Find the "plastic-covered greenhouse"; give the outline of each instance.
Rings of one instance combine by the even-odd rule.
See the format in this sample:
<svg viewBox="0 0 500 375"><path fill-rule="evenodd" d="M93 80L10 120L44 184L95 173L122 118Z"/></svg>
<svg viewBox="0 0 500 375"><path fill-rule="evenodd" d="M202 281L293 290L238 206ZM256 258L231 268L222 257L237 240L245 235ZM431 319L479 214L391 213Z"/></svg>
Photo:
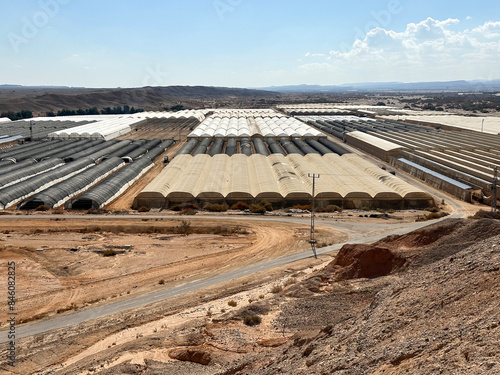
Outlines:
<svg viewBox="0 0 500 375"><path fill-rule="evenodd" d="M116 170L120 168L124 165L124 161L118 157L113 157L102 162L54 185L32 196L17 206L21 209L34 209L42 205L50 207L56 207L62 205L74 196L86 190L93 185L105 178Z"/></svg>
<svg viewBox="0 0 500 375"><path fill-rule="evenodd" d="M77 174L95 165L94 159L89 158L84 158L61 166L47 172L31 177L28 179L10 186L0 189L0 209L8 208L19 201L48 188Z"/></svg>
<svg viewBox="0 0 500 375"><path fill-rule="evenodd" d="M140 158L126 166L95 187L82 194L77 198L67 203L67 208L80 209L101 208L115 199L122 194L136 181L154 165L152 161L147 158Z"/></svg>

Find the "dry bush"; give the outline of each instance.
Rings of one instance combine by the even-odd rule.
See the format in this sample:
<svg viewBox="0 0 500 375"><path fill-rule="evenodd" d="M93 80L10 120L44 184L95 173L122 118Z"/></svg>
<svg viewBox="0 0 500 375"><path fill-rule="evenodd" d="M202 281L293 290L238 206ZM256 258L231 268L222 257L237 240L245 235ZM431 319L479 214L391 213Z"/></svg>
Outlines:
<svg viewBox="0 0 500 375"><path fill-rule="evenodd" d="M425 208L425 212L426 211L433 213L436 213L440 211L439 207L433 206L435 207L429 207Z"/></svg>
<svg viewBox="0 0 500 375"><path fill-rule="evenodd" d="M150 212L151 209L149 207L145 206L141 206L138 210L138 212Z"/></svg>
<svg viewBox="0 0 500 375"><path fill-rule="evenodd" d="M48 317L48 313L40 313L28 318L22 319L19 320L18 323L19 324L27 323L33 321L41 319L46 317L47 315Z"/></svg>
<svg viewBox="0 0 500 375"><path fill-rule="evenodd" d="M40 212L44 211L48 211L52 208L50 207L45 205L41 205L36 208L35 207L35 211L40 211Z"/></svg>
<svg viewBox="0 0 500 375"><path fill-rule="evenodd" d="M185 208L181 210L179 214L182 215L195 215L196 213L196 211L190 208Z"/></svg>
<svg viewBox="0 0 500 375"><path fill-rule="evenodd" d="M108 249L104 251L102 255L104 256L102 257L107 257L116 256L118 254L115 250L111 249Z"/></svg>
<svg viewBox="0 0 500 375"><path fill-rule="evenodd" d="M240 201L239 201L231 206L231 210L241 210L241 211L249 209L250 207L247 203Z"/></svg>
<svg viewBox="0 0 500 375"><path fill-rule="evenodd" d="M232 307L236 307L237 306L237 302L234 300L230 300L228 303L228 305Z"/></svg>
<svg viewBox="0 0 500 375"><path fill-rule="evenodd" d="M176 205L172 206L171 210L176 211L181 211L186 209L190 209L196 211L200 210L200 207L195 204L190 203L186 203L184 204Z"/></svg>
<svg viewBox="0 0 500 375"><path fill-rule="evenodd" d="M76 310L77 306L75 303L71 303L70 305L64 308L63 308L56 310L57 315L58 314L71 310Z"/></svg>
<svg viewBox="0 0 500 375"><path fill-rule="evenodd" d="M188 235L192 233L193 233L193 228L192 230L191 223L187 220L183 220L179 226L177 227L179 232L179 234Z"/></svg>
<svg viewBox="0 0 500 375"><path fill-rule="evenodd" d="M256 315L252 315L244 317L243 321L245 325L249 326L253 326L258 325L260 324L262 320L260 316Z"/></svg>
<svg viewBox="0 0 500 375"><path fill-rule="evenodd" d="M210 233L224 236L228 236L238 234L248 234L247 230L238 226L234 227L220 226L215 227L211 228ZM207 229L205 228L200 228L196 230L197 233L202 234L200 230Z"/></svg>
<svg viewBox="0 0 500 375"><path fill-rule="evenodd" d="M265 207L259 204L254 204L250 206L250 212L259 214L263 214L267 211Z"/></svg>
<svg viewBox="0 0 500 375"><path fill-rule="evenodd" d="M435 212L431 213L422 217L418 217L416 220L416 222L422 222L430 220L439 219L449 215L449 214L444 212L436 213L438 212Z"/></svg>
<svg viewBox="0 0 500 375"><path fill-rule="evenodd" d="M316 210L316 212L325 212L329 213L334 212L342 212L343 210L342 208L336 205L329 205L325 207L318 207Z"/></svg>
<svg viewBox="0 0 500 375"><path fill-rule="evenodd" d="M226 212L229 208L227 204L225 203L221 204L207 204L204 206L204 210L211 212Z"/></svg>
<svg viewBox="0 0 500 375"><path fill-rule="evenodd" d="M108 211L103 209L97 208L92 208L86 211L87 214L100 215L106 214L110 212Z"/></svg>
<svg viewBox="0 0 500 375"><path fill-rule="evenodd" d="M283 289L283 287L281 285L277 284L278 285L274 285L270 291L272 293L276 294L282 291Z"/></svg>
<svg viewBox="0 0 500 375"><path fill-rule="evenodd" d="M267 211L273 211L273 207L271 203L267 201L264 200L260 202L259 205L263 206L266 210Z"/></svg>

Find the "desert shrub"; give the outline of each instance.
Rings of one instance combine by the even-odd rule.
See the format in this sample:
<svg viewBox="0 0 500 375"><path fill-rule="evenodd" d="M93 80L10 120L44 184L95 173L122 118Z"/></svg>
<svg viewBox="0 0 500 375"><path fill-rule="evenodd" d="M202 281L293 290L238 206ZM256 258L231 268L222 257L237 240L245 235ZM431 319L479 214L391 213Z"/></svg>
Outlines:
<svg viewBox="0 0 500 375"><path fill-rule="evenodd" d="M104 251L102 255L105 257L117 256L116 255L118 254L115 250L111 249L108 249Z"/></svg>
<svg viewBox="0 0 500 375"><path fill-rule="evenodd" d="M61 309L56 310L57 315L58 314L71 310L75 310L77 307L75 303L71 303L70 305L64 308L59 308Z"/></svg>
<svg viewBox="0 0 500 375"><path fill-rule="evenodd" d="M259 204L265 208L267 212L268 211L273 211L273 207L271 203L267 201L264 200L259 203Z"/></svg>
<svg viewBox="0 0 500 375"><path fill-rule="evenodd" d="M364 211L368 211L371 209L367 206L365 206L360 209Z"/></svg>
<svg viewBox="0 0 500 375"><path fill-rule="evenodd" d="M109 211L99 208L92 208L86 211L88 212L85 213L89 214L100 215L109 213Z"/></svg>
<svg viewBox="0 0 500 375"><path fill-rule="evenodd" d="M40 313L24 319L21 319L17 322L20 324L26 323L37 320L45 318L48 314L49 313Z"/></svg>
<svg viewBox="0 0 500 375"><path fill-rule="evenodd" d="M244 317L243 321L245 325L249 326L253 326L258 325L260 324L262 320L260 316L256 315L252 315Z"/></svg>
<svg viewBox="0 0 500 375"><path fill-rule="evenodd" d="M250 207L247 203L240 201L239 201L231 206L231 210L245 210L250 208Z"/></svg>
<svg viewBox="0 0 500 375"><path fill-rule="evenodd" d="M138 212L150 212L151 209L149 207L145 206L141 206L138 210Z"/></svg>
<svg viewBox="0 0 500 375"><path fill-rule="evenodd" d="M225 203L221 204L207 204L204 206L204 210L211 212L226 212L229 208L227 204Z"/></svg>
<svg viewBox="0 0 500 375"><path fill-rule="evenodd" d="M51 213L54 214L59 215L64 214L64 210L61 208L57 208L59 209L53 209Z"/></svg>
<svg viewBox="0 0 500 375"><path fill-rule="evenodd" d="M252 204L250 207L250 212L254 213L263 214L267 211L265 207L259 204Z"/></svg>
<svg viewBox="0 0 500 375"><path fill-rule="evenodd" d="M325 207L320 207L316 209L316 212L342 212L342 208L336 205L329 205Z"/></svg>
<svg viewBox="0 0 500 375"><path fill-rule="evenodd" d="M272 291L270 292L276 294L282 291L283 289L283 287L281 285L277 284L278 285L274 285L270 291Z"/></svg>
<svg viewBox="0 0 500 375"><path fill-rule="evenodd" d="M318 242L317 248L321 248L333 245L333 243L324 242L320 242L319 244Z"/></svg>
<svg viewBox="0 0 500 375"><path fill-rule="evenodd" d="M295 284L297 281L297 279L293 277L288 279L284 282L284 287L285 287Z"/></svg>
<svg viewBox="0 0 500 375"><path fill-rule="evenodd" d="M228 305L232 307L236 307L237 306L237 302L234 300L230 300L228 303Z"/></svg>
<svg viewBox="0 0 500 375"><path fill-rule="evenodd" d="M440 208L439 210L439 207L433 206L435 207L429 207L425 209L427 211L432 213L436 213L439 212Z"/></svg>
<svg viewBox="0 0 500 375"><path fill-rule="evenodd" d="M165 280L164 279L160 279L162 280L159 280L159 285L164 285L165 284Z"/></svg>
<svg viewBox="0 0 500 375"><path fill-rule="evenodd" d="M51 208L49 206L43 205L38 206L36 209L35 207L35 211L49 211Z"/></svg>
<svg viewBox="0 0 500 375"><path fill-rule="evenodd" d="M39 234L43 233L43 230L38 228L34 230L34 234Z"/></svg>
<svg viewBox="0 0 500 375"><path fill-rule="evenodd" d="M418 217L416 220L416 222L421 222L430 220L439 219L449 215L448 213L442 212L433 212L429 214L422 217Z"/></svg>
<svg viewBox="0 0 500 375"><path fill-rule="evenodd" d="M195 215L196 213L196 211L190 208L185 208L181 210L179 214L182 215Z"/></svg>
<svg viewBox="0 0 500 375"><path fill-rule="evenodd" d="M200 210L200 207L195 204L191 203L185 203L183 204L171 206L173 207L171 209L174 211L181 211L185 209L190 209L196 211Z"/></svg>
<svg viewBox="0 0 500 375"><path fill-rule="evenodd" d="M390 214L394 214L395 211L393 209L389 209L387 212Z"/></svg>
<svg viewBox="0 0 500 375"><path fill-rule="evenodd" d="M242 228L238 226L231 227L225 226L218 226L211 228L206 228L209 229L205 232L212 234L227 236L238 234L248 234L249 232L244 228Z"/></svg>
<svg viewBox="0 0 500 375"><path fill-rule="evenodd" d="M179 226L177 227L179 231L180 234L187 235L191 234L193 232L190 221L186 220L183 220Z"/></svg>

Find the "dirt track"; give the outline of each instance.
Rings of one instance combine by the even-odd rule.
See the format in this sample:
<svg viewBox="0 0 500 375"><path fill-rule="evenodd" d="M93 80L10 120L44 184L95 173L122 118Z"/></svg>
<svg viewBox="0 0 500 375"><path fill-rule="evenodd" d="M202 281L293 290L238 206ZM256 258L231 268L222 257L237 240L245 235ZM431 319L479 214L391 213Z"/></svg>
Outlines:
<svg viewBox="0 0 500 375"><path fill-rule="evenodd" d="M308 226L277 223L232 221L230 227L235 229L236 233L227 235L211 234L192 234L188 236L177 234L149 233L153 231L170 231L182 225L182 220L165 220L133 219L116 221L112 219L91 220L88 216L79 220L39 219L27 221L13 219L8 223L0 222L0 239L1 259L17 261L19 320L54 314L58 310L109 302L115 297L145 293L159 287L160 279L167 286L179 282L210 275L222 269L226 271L265 259L270 259L308 248ZM319 237L330 243L341 242L346 239L344 234L329 228L319 228ZM189 218L192 228L218 232L221 227L209 219ZM103 258L102 252L108 249L116 249L125 253ZM6 321L6 311L2 310L0 320ZM0 282L5 282L5 272L0 276Z"/></svg>

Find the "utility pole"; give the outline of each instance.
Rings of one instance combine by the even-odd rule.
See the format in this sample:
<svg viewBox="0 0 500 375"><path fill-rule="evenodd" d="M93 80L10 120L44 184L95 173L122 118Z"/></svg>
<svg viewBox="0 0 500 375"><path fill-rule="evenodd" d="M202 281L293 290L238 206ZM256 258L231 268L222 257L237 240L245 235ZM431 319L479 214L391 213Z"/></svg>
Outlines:
<svg viewBox="0 0 500 375"><path fill-rule="evenodd" d="M30 140L33 141L33 122L34 121L30 120Z"/></svg>
<svg viewBox="0 0 500 375"><path fill-rule="evenodd" d="M494 171L494 175L492 187L492 197L491 208L492 212L496 212L497 210L497 196L498 176L498 166L493 166Z"/></svg>
<svg viewBox="0 0 500 375"><path fill-rule="evenodd" d="M316 248L315 231L315 221L314 223L315 215L315 182L316 178L320 178L320 174L316 174L314 173L312 174L308 174L308 177L313 179L312 190L312 195L311 216L310 239L309 243L311 244L311 248L314 254L314 256L317 260Z"/></svg>
<svg viewBox="0 0 500 375"><path fill-rule="evenodd" d="M484 124L484 119L482 119L481 132L483 132Z"/></svg>

